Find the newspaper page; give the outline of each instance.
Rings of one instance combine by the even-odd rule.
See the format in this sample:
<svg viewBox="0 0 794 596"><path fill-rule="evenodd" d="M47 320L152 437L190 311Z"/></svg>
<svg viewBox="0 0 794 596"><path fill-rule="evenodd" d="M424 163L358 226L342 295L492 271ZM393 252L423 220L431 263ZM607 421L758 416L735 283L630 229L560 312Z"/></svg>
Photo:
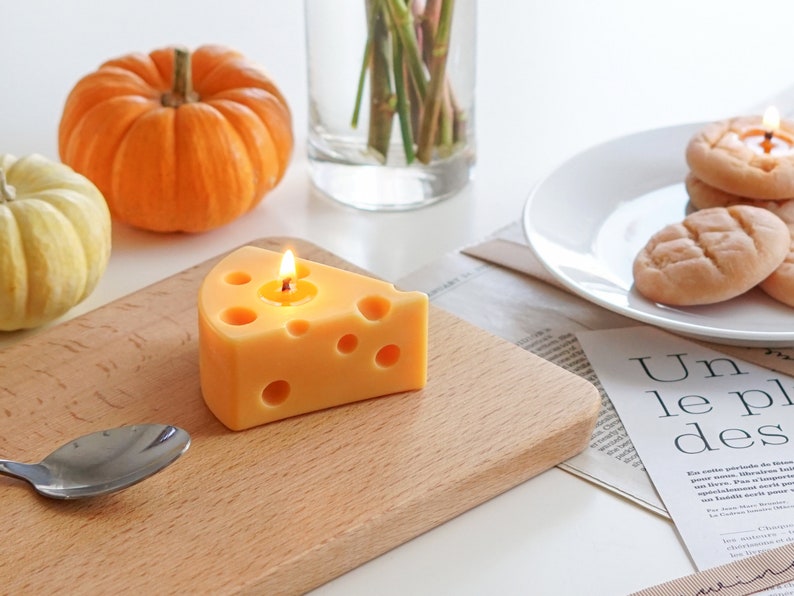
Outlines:
<svg viewBox="0 0 794 596"><path fill-rule="evenodd" d="M722 565L794 541L794 453L790 447L794 439L794 377L774 372L648 325L618 329L581 332L576 335L627 429L695 564L701 569ZM794 585L789 584L768 593L794 595Z"/></svg>

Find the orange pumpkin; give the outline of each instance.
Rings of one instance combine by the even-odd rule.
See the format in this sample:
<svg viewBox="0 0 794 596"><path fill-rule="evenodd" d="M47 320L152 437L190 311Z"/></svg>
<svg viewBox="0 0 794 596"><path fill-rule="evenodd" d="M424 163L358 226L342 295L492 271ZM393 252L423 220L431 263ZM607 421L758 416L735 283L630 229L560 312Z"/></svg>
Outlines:
<svg viewBox="0 0 794 596"><path fill-rule="evenodd" d="M103 192L113 217L136 227L163 232L175 231L200 232L226 224L254 207L282 179L291 155L294 142L289 107L277 87L264 73L236 51L218 46L201 46L192 53L176 48L163 48L147 54L133 53L104 63L98 70L82 78L68 95L59 129L59 152L62 161L91 180Z"/></svg>

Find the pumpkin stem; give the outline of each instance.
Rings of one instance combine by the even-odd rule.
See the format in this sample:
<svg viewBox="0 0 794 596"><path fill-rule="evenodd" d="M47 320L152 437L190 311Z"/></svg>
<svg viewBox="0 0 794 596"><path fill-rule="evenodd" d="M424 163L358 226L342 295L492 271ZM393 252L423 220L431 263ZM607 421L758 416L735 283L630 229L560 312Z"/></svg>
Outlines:
<svg viewBox="0 0 794 596"><path fill-rule="evenodd" d="M198 101L198 95L193 89L192 85L190 52L185 48L174 48L174 66L172 84L172 89L168 92L163 94L161 100L163 105L167 107L178 107L183 104Z"/></svg>
<svg viewBox="0 0 794 596"><path fill-rule="evenodd" d="M16 189L12 186L7 183L6 175L4 170L0 167L0 203L4 203L12 201L16 198Z"/></svg>

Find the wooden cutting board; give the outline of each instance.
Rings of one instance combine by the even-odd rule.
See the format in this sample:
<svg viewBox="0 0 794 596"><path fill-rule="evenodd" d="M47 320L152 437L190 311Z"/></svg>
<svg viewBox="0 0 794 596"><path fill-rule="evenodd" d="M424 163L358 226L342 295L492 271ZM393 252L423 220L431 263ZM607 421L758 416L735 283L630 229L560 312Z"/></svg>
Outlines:
<svg viewBox="0 0 794 596"><path fill-rule="evenodd" d="M227 431L203 405L198 375L196 298L200 282L217 259L195 267L75 319L59 325L0 352L0 457L34 462L73 437L105 428L144 422L165 422L183 427L192 435L192 447L180 460L156 476L121 493L85 501L52 501L39 496L23 482L0 476L0 503L4 529L0 549L0 593L52 593L65 589L71 593L301 593L319 585L522 482L581 451L589 440L601 400L593 385L433 306L430 315L429 380L425 390L370 400L238 432ZM351 269L351 265L307 242L287 238L259 240L253 244L278 251L288 244L303 258Z"/></svg>

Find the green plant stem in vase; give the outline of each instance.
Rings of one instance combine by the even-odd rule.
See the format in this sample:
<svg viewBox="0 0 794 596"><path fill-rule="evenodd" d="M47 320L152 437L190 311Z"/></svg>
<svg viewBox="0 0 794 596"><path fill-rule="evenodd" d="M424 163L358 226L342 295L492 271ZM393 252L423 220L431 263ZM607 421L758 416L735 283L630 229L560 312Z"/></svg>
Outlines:
<svg viewBox="0 0 794 596"><path fill-rule="evenodd" d="M454 0L408 0L365 0L368 34L362 63L351 126L357 127L363 102L365 83L369 79L369 113L368 150L381 163L387 162L394 120L398 119L406 164L419 161L428 165L433 159L449 157L466 139L466 116L455 104L453 90L447 73L449 44L451 35Z"/></svg>

